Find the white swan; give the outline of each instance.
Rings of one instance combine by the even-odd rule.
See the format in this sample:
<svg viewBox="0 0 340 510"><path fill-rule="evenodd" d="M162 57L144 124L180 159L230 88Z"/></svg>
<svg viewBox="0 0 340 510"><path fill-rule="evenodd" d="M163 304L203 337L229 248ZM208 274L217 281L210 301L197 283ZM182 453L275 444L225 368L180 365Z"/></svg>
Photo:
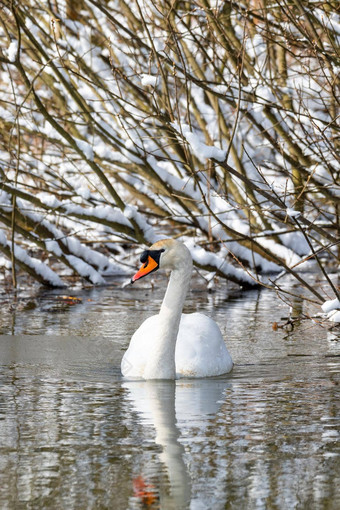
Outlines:
<svg viewBox="0 0 340 510"><path fill-rule="evenodd" d="M218 325L210 318L200 313L182 314L183 305L188 289L192 272L192 259L189 251L184 244L173 239L166 239L157 242L142 254L141 259L143 266L132 278L132 283L159 268L171 269L171 275L159 314L148 318L133 335L128 349L123 357L121 368L123 376L130 378L153 379L174 379L182 377L204 377L220 375L231 371L233 364L231 357L226 347Z"/></svg>

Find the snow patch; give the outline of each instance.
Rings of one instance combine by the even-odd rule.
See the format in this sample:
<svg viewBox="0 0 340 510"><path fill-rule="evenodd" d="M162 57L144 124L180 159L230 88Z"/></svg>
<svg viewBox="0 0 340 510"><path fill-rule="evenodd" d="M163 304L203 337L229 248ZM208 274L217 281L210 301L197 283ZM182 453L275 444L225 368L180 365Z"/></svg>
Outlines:
<svg viewBox="0 0 340 510"><path fill-rule="evenodd" d="M48 252L50 252L54 254L58 257L62 256L62 251L57 241L50 239L52 240L45 240L45 245Z"/></svg>
<svg viewBox="0 0 340 510"><path fill-rule="evenodd" d="M61 202L53 195L49 193L45 192L41 192L36 195L39 200L45 205L51 208L52 209L54 209L60 206L61 204Z"/></svg>
<svg viewBox="0 0 340 510"><path fill-rule="evenodd" d="M7 239L5 234L1 229L0 232L0 244L4 246L7 246Z"/></svg>
<svg viewBox="0 0 340 510"><path fill-rule="evenodd" d="M333 300L329 300L324 303L321 307L324 313L328 314L327 315L328 320L332 321L333 322L340 323L340 301L336 298Z"/></svg>
<svg viewBox="0 0 340 510"><path fill-rule="evenodd" d="M147 86L149 85L153 87L155 87L157 83L158 77L156 76L151 75L147 74L142 74L141 77L141 82L143 86Z"/></svg>
<svg viewBox="0 0 340 510"><path fill-rule="evenodd" d="M77 139L75 140L78 147L85 155L88 160L93 161L94 157L94 153L93 148L89 143L82 140Z"/></svg>
<svg viewBox="0 0 340 510"><path fill-rule="evenodd" d="M158 240L162 239L162 236L156 235L152 226L148 224L141 214L139 214L137 208L132 206L127 205L124 210L124 215L127 219L136 221L135 222L142 231L146 241L152 244Z"/></svg>
<svg viewBox="0 0 340 510"><path fill-rule="evenodd" d="M340 302L336 297L335 299L324 302L322 306L321 307L324 312L327 313L336 309L340 309Z"/></svg>
<svg viewBox="0 0 340 510"><path fill-rule="evenodd" d="M226 150L221 149L215 146L210 146L202 142L198 134L193 133L188 125L182 123L180 127L176 123L172 123L173 127L186 138L195 156L202 162L212 158L217 160L221 162L225 160L226 156Z"/></svg>
<svg viewBox="0 0 340 510"><path fill-rule="evenodd" d="M14 245L14 254L16 259L34 270L37 275L43 276L44 280L53 286L59 287L63 287L64 285L62 281L57 274L52 271L47 265L35 258L29 256L25 250L17 245ZM11 248L10 244L7 240L6 236L2 230L0 230L0 244L5 247Z"/></svg>
<svg viewBox="0 0 340 510"><path fill-rule="evenodd" d="M336 310L331 312L328 314L328 319L333 322L340 323L340 310Z"/></svg>
<svg viewBox="0 0 340 510"><path fill-rule="evenodd" d="M12 41L6 51L8 59L12 62L15 62L18 49L18 44L17 40L13 40L15 41Z"/></svg>
<svg viewBox="0 0 340 510"><path fill-rule="evenodd" d="M293 218L295 217L296 218L300 216L301 216L301 212L299 211L297 211L291 208L287 208L286 210L286 214L290 217Z"/></svg>
<svg viewBox="0 0 340 510"><path fill-rule="evenodd" d="M83 277L89 278L93 284L105 284L104 278L91 266L81 259L73 255L67 255L66 257L70 264L77 272L79 274Z"/></svg>
<svg viewBox="0 0 340 510"><path fill-rule="evenodd" d="M193 261L202 266L209 266L224 274L225 276L236 279L239 282L244 282L249 284L254 285L254 279L247 273L242 269L236 267L229 263L223 258L217 254L203 250L205 249L194 244L191 240L185 243L189 249L193 259Z"/></svg>

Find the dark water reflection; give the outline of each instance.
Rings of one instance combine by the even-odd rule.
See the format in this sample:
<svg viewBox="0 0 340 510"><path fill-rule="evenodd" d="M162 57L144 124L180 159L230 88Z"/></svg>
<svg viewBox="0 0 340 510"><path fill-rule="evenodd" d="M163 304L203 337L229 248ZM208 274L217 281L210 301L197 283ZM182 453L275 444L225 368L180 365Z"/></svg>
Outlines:
<svg viewBox="0 0 340 510"><path fill-rule="evenodd" d="M201 310L213 315L225 332L236 365L232 374L225 378L170 382L129 382L121 379L119 368L120 359L132 333L145 317L157 310L162 290L123 290L115 287L79 292L83 302L67 307L52 294L44 293L36 297L36 308L32 310L17 309L16 313L2 308L0 320L3 335L0 339L0 509L140 509L144 508L181 509L340 509L339 336L323 328L302 324L291 332L272 330L271 323L287 313L287 307L265 292L251 292L225 300L223 293L211 295L192 291L186 311Z"/></svg>

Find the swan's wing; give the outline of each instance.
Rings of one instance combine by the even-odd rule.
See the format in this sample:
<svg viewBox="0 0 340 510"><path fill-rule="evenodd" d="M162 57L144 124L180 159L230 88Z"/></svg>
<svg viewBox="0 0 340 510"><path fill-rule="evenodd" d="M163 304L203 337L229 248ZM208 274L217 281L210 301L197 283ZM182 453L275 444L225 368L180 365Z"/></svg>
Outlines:
<svg viewBox="0 0 340 510"><path fill-rule="evenodd" d="M183 314L181 320L179 332L176 347L176 372L181 377L204 377L220 375L228 372L232 369L233 363L224 341L219 327L211 318L199 313Z"/></svg>

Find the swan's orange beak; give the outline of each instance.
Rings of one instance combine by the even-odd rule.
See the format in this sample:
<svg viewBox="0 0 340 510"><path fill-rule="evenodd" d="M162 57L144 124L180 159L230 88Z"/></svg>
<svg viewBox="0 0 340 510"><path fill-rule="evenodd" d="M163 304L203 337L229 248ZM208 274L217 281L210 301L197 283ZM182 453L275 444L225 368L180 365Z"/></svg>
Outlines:
<svg viewBox="0 0 340 510"><path fill-rule="evenodd" d="M139 270L131 279L131 283L133 283L137 280L156 270L159 266L157 262L149 255L146 261Z"/></svg>

